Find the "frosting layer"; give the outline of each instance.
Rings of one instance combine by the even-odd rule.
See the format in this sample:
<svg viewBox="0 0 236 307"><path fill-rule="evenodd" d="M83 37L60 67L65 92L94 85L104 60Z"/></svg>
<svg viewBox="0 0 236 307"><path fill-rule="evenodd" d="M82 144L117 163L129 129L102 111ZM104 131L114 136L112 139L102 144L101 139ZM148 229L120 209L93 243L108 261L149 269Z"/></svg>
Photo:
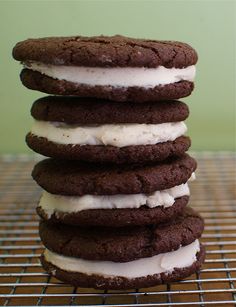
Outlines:
<svg viewBox="0 0 236 307"><path fill-rule="evenodd" d="M178 250L153 256L153 257L144 258L128 262L121 263L109 261L98 261L86 260L79 258L69 257L60 255L46 249L44 253L45 259L52 264L65 271L78 272L90 275L95 274L109 277L118 276L129 278L146 277L144 276L158 274L165 272L171 272L175 268L182 268L190 266L197 260L197 254L200 250L200 245L198 240L196 240L188 245L179 248Z"/></svg>
<svg viewBox="0 0 236 307"><path fill-rule="evenodd" d="M188 81L194 81L196 70L195 66L193 65L183 68L167 68L163 66L160 66L156 68L136 67L115 67L111 68L93 67L75 66L53 65L36 62L28 62L24 64L25 68L35 71L55 79L64 80L79 84L84 84L92 86L97 86L131 87L133 86L151 88L160 85L165 85L185 80Z"/></svg>
<svg viewBox="0 0 236 307"><path fill-rule="evenodd" d="M144 194L129 194L107 195L95 195L73 196L65 196L52 194L44 191L39 203L39 205L49 217L55 212L62 212L69 213L78 212L83 210L96 209L116 209L131 208L135 209L139 208L144 205L150 208L153 208L158 206L162 206L165 208L172 206L174 203L176 198L187 195L190 195L189 188L187 183L165 190L157 191L153 193L148 195Z"/></svg>
<svg viewBox="0 0 236 307"><path fill-rule="evenodd" d="M36 119L30 133L39 137L43 137L50 141L60 144L94 145L111 145L117 147L121 147L135 145L150 145L169 141L173 141L177 138L183 135L187 131L187 127L183 121L158 124L108 124L96 126L89 126L67 125L63 123L54 122L38 121Z"/></svg>

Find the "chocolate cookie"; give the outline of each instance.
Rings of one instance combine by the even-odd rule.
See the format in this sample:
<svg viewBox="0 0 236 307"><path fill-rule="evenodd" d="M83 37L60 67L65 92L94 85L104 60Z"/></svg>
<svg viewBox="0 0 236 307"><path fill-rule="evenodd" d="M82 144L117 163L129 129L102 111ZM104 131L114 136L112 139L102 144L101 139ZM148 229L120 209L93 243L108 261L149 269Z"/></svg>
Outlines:
<svg viewBox="0 0 236 307"><path fill-rule="evenodd" d="M116 101L130 101L139 102L176 99L190 95L193 89L193 82L195 74L195 65L197 61L197 53L193 48L186 44L178 42L136 39L120 36L106 37L102 36L94 37L78 37L57 37L38 39L31 39L18 43L13 50L13 57L17 60L22 61L25 67L21 74L21 80L26 87L52 94L63 95L73 95L81 97L92 97L108 99Z"/></svg>
<svg viewBox="0 0 236 307"><path fill-rule="evenodd" d="M39 99L34 102L31 109L31 114L33 118L40 121L61 122L72 125L91 125L132 123L147 124L159 124L163 123L184 121L189 115L189 109L187 105L180 101L165 101L165 103L150 103L140 104L130 103L126 104L118 102L113 102L106 100L101 100L90 98L69 97L63 96L47 96Z"/></svg>
<svg viewBox="0 0 236 307"><path fill-rule="evenodd" d="M16 60L24 62L31 61L41 62L47 64L72 66L107 67L143 67L154 68L160 66L181 68L193 65L197 62L197 55L195 50L185 43L170 41L162 41L142 39L135 39L117 35L109 37L104 36L90 37L75 36L73 37L53 37L34 39L30 39L17 43L13 50L13 56Z"/></svg>
<svg viewBox="0 0 236 307"><path fill-rule="evenodd" d="M92 228L80 228L77 226L72 226L60 224L53 224L45 221L41 221L39 227L39 233L42 241L46 248L55 253L66 256L80 258L88 260L110 261L117 262L127 262L177 250L180 246L184 246L188 245L200 237L203 231L204 225L203 219L191 208L187 207L181 215L171 222L154 226L118 228L96 227Z"/></svg>
<svg viewBox="0 0 236 307"><path fill-rule="evenodd" d="M184 210L183 216L180 216L171 223L162 224L158 226L135 227L118 229L112 228L89 228L86 229L58 224L53 224L43 221L40 224L40 236L46 248L41 260L43 267L54 276L63 281L79 287L92 287L102 289L123 289L145 287L153 286L161 283L165 283L179 280L188 276L199 269L204 260L204 249L199 243L198 238L200 237L204 227L202 218L190 208Z"/></svg>
<svg viewBox="0 0 236 307"><path fill-rule="evenodd" d="M145 193L152 193L159 190L168 189L186 182L190 177L196 168L196 161L185 153L183 156L176 158L171 158L161 163L153 163L149 165L123 165L122 168L118 166L106 164L96 164L82 163L78 161L73 161L46 159L36 164L33 170L32 175L35 180L43 189L52 194L67 195L86 195L84 194L101 195L128 194Z"/></svg>
<svg viewBox="0 0 236 307"><path fill-rule="evenodd" d="M183 98L189 96L192 92L194 88L194 83L186 80L164 85L160 85L150 88L138 86L127 87L123 86L121 87L108 85L104 86L100 85L93 86L84 84L55 79L29 69L23 69L20 76L23 85L30 89L40 91L48 94L73 96L84 97L95 97L99 99L107 99L120 102L137 102L135 103L152 102L166 100Z"/></svg>
<svg viewBox="0 0 236 307"><path fill-rule="evenodd" d="M45 156L59 159L76 160L91 162L99 162L120 164L127 163L140 163L154 161L162 161L172 156L181 156L188 150L191 144L190 138L186 136L179 137L173 141L169 141L152 145L144 145L126 146L121 148L109 145L105 146L101 145L65 145L52 142L43 137L38 137L31 133L27 133L26 140L27 144L32 150Z"/></svg>

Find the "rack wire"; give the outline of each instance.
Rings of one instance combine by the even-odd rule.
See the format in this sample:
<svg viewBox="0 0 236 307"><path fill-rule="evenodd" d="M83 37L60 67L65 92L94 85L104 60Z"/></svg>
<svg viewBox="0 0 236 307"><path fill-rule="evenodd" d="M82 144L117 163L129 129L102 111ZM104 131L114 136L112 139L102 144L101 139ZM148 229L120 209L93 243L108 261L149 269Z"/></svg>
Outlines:
<svg viewBox="0 0 236 307"><path fill-rule="evenodd" d="M207 248L207 254L206 261L201 271L180 282L144 289L132 289L128 291L105 291L90 289L75 288L60 282L43 271L38 258L42 251L42 247L38 235L38 218L35 213L35 207L40 195L40 190L30 178L30 173L36 158L27 156L4 156L0 158L0 257L0 306L96 306L103 305L110 307L120 306L124 307L139 306L206 306L210 305L225 306L236 306L236 300L236 195L236 155L232 153L204 153L195 154L199 165L197 173L197 180L191 184L191 206L200 211L205 219L206 226L202 239Z"/></svg>

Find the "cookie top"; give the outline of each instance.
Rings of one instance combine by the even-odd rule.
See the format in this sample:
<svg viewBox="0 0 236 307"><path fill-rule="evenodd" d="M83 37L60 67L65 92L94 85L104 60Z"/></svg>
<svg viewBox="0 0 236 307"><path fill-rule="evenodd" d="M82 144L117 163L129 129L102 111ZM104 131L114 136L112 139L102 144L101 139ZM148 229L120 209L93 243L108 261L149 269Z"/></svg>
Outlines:
<svg viewBox="0 0 236 307"><path fill-rule="evenodd" d="M187 182L197 165L195 160L186 153L180 157L171 158L159 163L153 163L149 165L124 165L121 167L116 165L84 163L77 161L73 161L46 159L36 164L32 172L33 179L44 189L50 193L64 195L82 195L87 194L104 195L125 194L150 193L158 190L167 189L180 184Z"/></svg>
<svg viewBox="0 0 236 307"><path fill-rule="evenodd" d="M43 244L50 250L62 255L82 258L90 260L106 260L118 262L123 262L132 261L136 259L147 257L176 250L181 246L187 245L191 243L201 236L204 226L203 220L192 208L186 208L183 214L170 223L162 224L157 226L131 227L118 229L112 228L82 228L60 224L54 224L44 221L40 221L39 231Z"/></svg>
<svg viewBox="0 0 236 307"><path fill-rule="evenodd" d="M86 98L58 96L46 96L35 101L31 109L31 114L35 119L43 121L64 122L68 124L101 124L124 123L138 123L157 124L169 122L176 122L185 120L189 114L188 106L184 103L179 101L166 101L163 103L153 103L137 104L133 103L125 104L121 102L113 102L106 100L99 100L91 98Z"/></svg>
<svg viewBox="0 0 236 307"><path fill-rule="evenodd" d="M143 67L154 68L158 66L181 68L193 65L197 62L197 53L192 47L185 43L170 41L163 41L143 39L136 39L117 35L110 37L106 36L84 37L80 36L66 37L50 37L46 38L30 39L17 43L13 50L13 57L17 60L25 62L28 61L34 61L49 64L58 65L98 67Z"/></svg>

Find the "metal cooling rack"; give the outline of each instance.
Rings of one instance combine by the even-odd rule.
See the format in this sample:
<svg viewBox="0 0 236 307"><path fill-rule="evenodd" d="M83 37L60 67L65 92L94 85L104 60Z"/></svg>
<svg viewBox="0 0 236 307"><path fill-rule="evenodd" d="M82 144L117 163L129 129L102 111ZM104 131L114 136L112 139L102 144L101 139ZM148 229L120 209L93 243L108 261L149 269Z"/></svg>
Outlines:
<svg viewBox="0 0 236 307"><path fill-rule="evenodd" d="M223 306L236 306L236 300L236 201L236 185L235 181L236 157L234 153L202 153L195 155L199 163L197 174L197 180L191 184L191 205L205 217L206 227L202 240L207 248L207 258L202 270L198 273L181 282L145 289L135 289L128 291L103 291L90 289L74 288L58 281L44 272L40 265L38 258L42 250L37 230L38 218L35 213L35 207L40 195L40 190L30 178L30 173L35 160L26 156L5 156L0 159L0 275L0 306L95 306L104 305L108 307L121 306L125 307L138 306L204 306L212 305Z"/></svg>

